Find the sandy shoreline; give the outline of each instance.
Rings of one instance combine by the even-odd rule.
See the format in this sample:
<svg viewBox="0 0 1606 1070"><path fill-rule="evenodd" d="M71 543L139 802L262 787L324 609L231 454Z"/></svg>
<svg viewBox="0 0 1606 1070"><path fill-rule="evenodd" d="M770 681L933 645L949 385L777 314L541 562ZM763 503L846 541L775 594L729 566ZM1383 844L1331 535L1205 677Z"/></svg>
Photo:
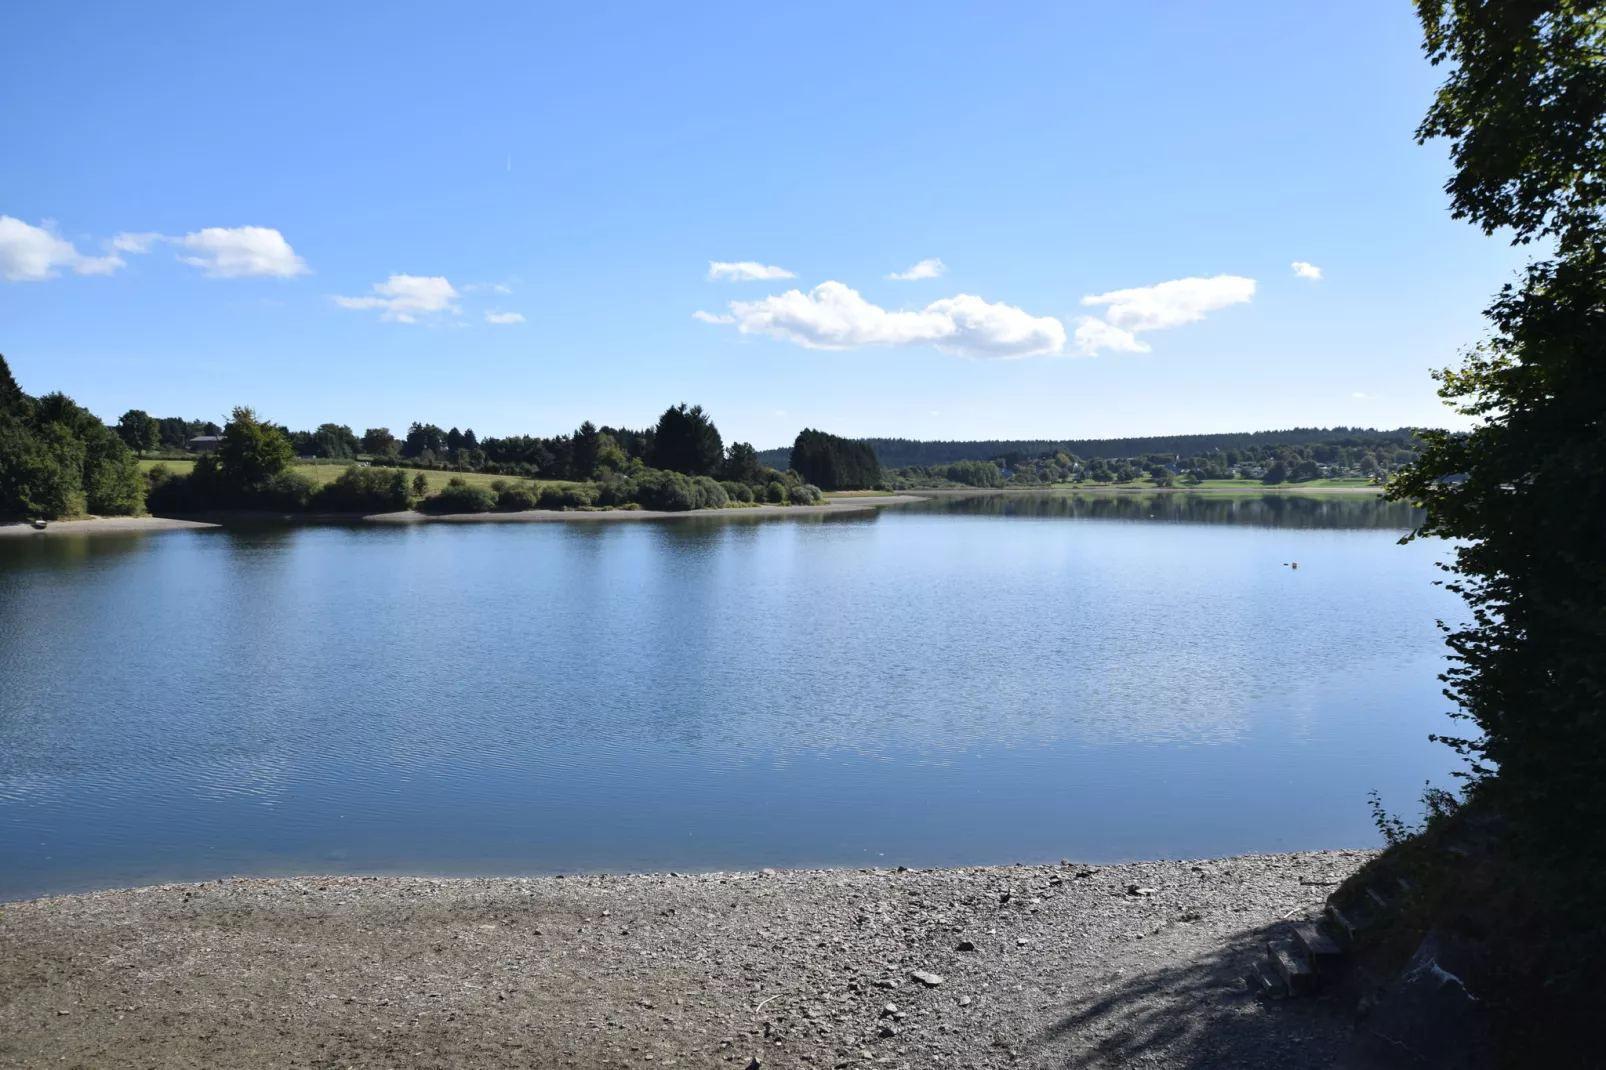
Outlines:
<svg viewBox="0 0 1606 1070"><path fill-rule="evenodd" d="M230 521L299 523L362 522L384 524L483 523L613 522L710 517L725 519L767 519L835 515L925 500L915 495L860 497L811 506L767 506L744 509L703 509L673 512L646 510L549 510L433 515L410 511L379 514L282 514L260 513L212 514L187 518L153 517L98 517L50 522L43 530L24 522L0 523L0 536L17 538L120 534L221 528Z"/></svg>
<svg viewBox="0 0 1606 1070"><path fill-rule="evenodd" d="M36 529L26 523L0 523L0 538L17 537L21 538L95 534L119 534L176 530L213 529L219 524L202 521L144 516L146 517L100 517L50 522L45 529Z"/></svg>
<svg viewBox="0 0 1606 1070"><path fill-rule="evenodd" d="M750 1067L984 1067L1114 1066L1145 1058L1155 1066L1325 1066L1350 1036L1348 1015L1327 1001L1262 1002L1247 996L1240 977L1269 934L1317 910L1332 886L1371 856L1369 851L1337 851L1182 862L960 868L903 872L844 870L477 879L341 877L218 881L33 900L0 909L0 1066L125 1067ZM941 976L933 987L912 976L917 971Z"/></svg>

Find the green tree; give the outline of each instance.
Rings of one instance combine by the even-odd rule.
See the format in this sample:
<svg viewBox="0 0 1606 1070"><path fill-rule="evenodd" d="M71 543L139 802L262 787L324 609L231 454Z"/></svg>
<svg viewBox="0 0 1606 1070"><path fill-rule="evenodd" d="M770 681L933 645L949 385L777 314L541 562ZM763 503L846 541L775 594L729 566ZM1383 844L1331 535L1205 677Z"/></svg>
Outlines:
<svg viewBox="0 0 1606 1070"><path fill-rule="evenodd" d="M760 466L755 448L750 443L738 442L732 444L727 450L723 474L725 479L734 482L751 485L757 481Z"/></svg>
<svg viewBox="0 0 1606 1070"><path fill-rule="evenodd" d="M288 469L294 456L289 441L277 427L260 421L253 410L248 407L238 407L233 410L231 421L223 429L222 442L217 453L219 474L226 484L239 489L259 486L275 475Z"/></svg>
<svg viewBox="0 0 1606 1070"><path fill-rule="evenodd" d="M385 427L366 429L360 441L361 450L372 457L379 458L394 457L398 448L398 442L394 435Z"/></svg>
<svg viewBox="0 0 1606 1070"><path fill-rule="evenodd" d="M1449 138L1455 171L1446 186L1454 213L1492 234L1507 227L1515 244L1552 238L1556 256L1530 264L1520 285L1505 286L1488 311L1494 334L1454 368L1437 373L1442 398L1477 423L1470 432L1424 431L1422 456L1390 483L1390 496L1423 504L1427 517L1416 535L1454 539L1451 587L1470 603L1472 623L1451 631L1447 691L1474 730L1447 741L1469 760L1470 796L1501 812L1515 864L1507 876L1530 913L1511 926L1530 960L1507 977L1510 990L1543 990L1518 1016L1526 1065L1561 1065L1544 1051L1584 1052L1602 1004L1592 964L1606 960L1606 932L1597 909L1606 898L1606 655L1606 366L1601 343L1606 331L1606 16L1601 3L1578 0L1418 0L1429 59L1452 67L1417 135Z"/></svg>
<svg viewBox="0 0 1606 1070"><path fill-rule="evenodd" d="M655 429L650 464L656 468L692 475L717 475L724 458L723 442L717 428L700 405L690 406L683 403L665 410Z"/></svg>
<svg viewBox="0 0 1606 1070"><path fill-rule="evenodd" d="M141 455L146 451L156 449L160 443L160 423L143 410L131 409L123 414L115 428L117 434L130 449Z"/></svg>
<svg viewBox="0 0 1606 1070"><path fill-rule="evenodd" d="M574 433L571 439L570 452L570 464L572 478L583 481L591 480L594 476L600 459L601 443L601 435L597 428L591 421L586 420Z"/></svg>

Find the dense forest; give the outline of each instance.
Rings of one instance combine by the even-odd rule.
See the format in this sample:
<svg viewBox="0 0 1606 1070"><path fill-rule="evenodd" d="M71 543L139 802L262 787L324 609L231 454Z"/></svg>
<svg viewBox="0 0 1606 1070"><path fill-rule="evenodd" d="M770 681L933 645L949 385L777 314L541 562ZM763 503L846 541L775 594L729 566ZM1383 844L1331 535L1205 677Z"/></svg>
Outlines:
<svg viewBox="0 0 1606 1070"><path fill-rule="evenodd" d="M882 483L882 472L874 450L866 443L847 439L812 429L806 429L799 433L790 452L789 467L799 472L805 478L826 490L866 489L875 487Z"/></svg>
<svg viewBox="0 0 1606 1070"><path fill-rule="evenodd" d="M0 355L0 517L60 517L89 512L107 515L127 515L141 511L144 489L135 456L122 439L97 418L62 393L53 393L35 398L24 393L13 378L4 357Z"/></svg>
<svg viewBox="0 0 1606 1070"><path fill-rule="evenodd" d="M1197 486L1207 480L1254 480L1266 485L1294 484L1321 479L1380 479L1414 462L1422 445L1411 431L1379 432L1340 428L1295 442L1281 441L1279 432L1208 436L1187 436L1174 440L1124 439L1080 444L1089 451L1081 454L1060 449L1033 455L1014 449L988 457L906 466L885 471L881 485L895 490L955 484L976 487L1041 486L1071 483L1124 484L1145 478L1157 486ZM1109 443L1122 447L1158 441L1187 441L1204 445L1199 452L1113 453ZM973 443L977 453L993 443ZM1217 445L1248 440L1249 445ZM957 443L938 443L943 447L965 445Z"/></svg>
<svg viewBox="0 0 1606 1070"><path fill-rule="evenodd" d="M1340 427L1329 428L1296 428L1285 430L1078 440L953 440L923 441L895 438L862 438L875 452L880 465L887 468L944 465L960 461L1000 461L1011 467L1020 459L1047 457L1062 453L1083 458L1135 458L1142 455L1198 456L1233 451L1326 443L1349 446L1369 445L1382 440L1412 442L1415 432L1410 427L1387 431ZM787 448L760 451L762 463L780 465L787 462Z"/></svg>

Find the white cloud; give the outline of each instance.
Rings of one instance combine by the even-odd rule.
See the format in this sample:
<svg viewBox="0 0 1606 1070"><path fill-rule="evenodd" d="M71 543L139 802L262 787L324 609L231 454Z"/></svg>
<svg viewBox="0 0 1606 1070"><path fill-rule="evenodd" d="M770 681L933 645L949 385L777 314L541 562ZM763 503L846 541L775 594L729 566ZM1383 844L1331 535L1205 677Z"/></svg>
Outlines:
<svg viewBox="0 0 1606 1070"><path fill-rule="evenodd" d="M1166 329L1202 320L1208 312L1252 300L1256 287L1255 280L1237 276L1219 275L1209 278L1189 278L1174 280L1147 287L1126 289L1082 297L1082 304L1088 306L1107 306L1103 321L1090 317L1080 320L1077 330L1077 344L1083 353L1093 355L1100 349L1129 352L1144 352L1149 348L1134 336L1140 332Z"/></svg>
<svg viewBox="0 0 1606 1070"><path fill-rule="evenodd" d="M0 216L0 275L9 281L38 281L58 276L60 268L68 268L80 275L108 274L125 265L125 261L115 255L96 257L80 255L73 243L58 236L48 221L37 228L11 216Z"/></svg>
<svg viewBox="0 0 1606 1070"><path fill-rule="evenodd" d="M768 266L755 262L720 262L710 261L708 275L709 280L748 281L757 281L794 278L794 273L776 266Z"/></svg>
<svg viewBox="0 0 1606 1070"><path fill-rule="evenodd" d="M938 278L945 273L946 267L942 260L934 258L920 261L905 271L892 273L887 276L888 279L906 281Z"/></svg>
<svg viewBox="0 0 1606 1070"><path fill-rule="evenodd" d="M1375 400L1379 397L1375 394L1370 394L1360 391L1356 391L1351 394L1352 398L1359 400Z"/></svg>
<svg viewBox="0 0 1606 1070"><path fill-rule="evenodd" d="M1291 264L1295 276L1315 281L1322 280L1322 269L1310 263L1301 261L1295 261Z"/></svg>
<svg viewBox="0 0 1606 1070"><path fill-rule="evenodd" d="M335 296L334 301L344 308L356 310L380 309L382 320L414 324L419 316L444 311L456 313L462 310L451 302L459 295L445 277L426 277L406 275L391 275L386 282L374 284L372 288L378 296L351 297Z"/></svg>
<svg viewBox="0 0 1606 1070"><path fill-rule="evenodd" d="M476 283L463 286L463 293L489 292L501 295L509 295L513 293L512 287L505 283Z"/></svg>
<svg viewBox="0 0 1606 1070"><path fill-rule="evenodd" d="M516 312L503 313L487 310L484 314L486 322L501 325L524 323L526 318L521 314Z"/></svg>
<svg viewBox="0 0 1606 1070"><path fill-rule="evenodd" d="M733 315L716 315L702 310L698 310L693 313L693 318L705 323L716 324L728 324L737 322Z"/></svg>
<svg viewBox="0 0 1606 1070"><path fill-rule="evenodd" d="M1015 307L963 294L933 302L921 310L890 312L863 299L858 292L839 282L826 281L807 293L797 290L751 302L730 302L732 317L742 333L766 333L812 349L843 350L874 346L934 345L941 351L972 357L1008 359L1062 351L1067 336L1062 322L1051 317L1034 317ZM727 318L704 314L697 316L706 322L727 322Z"/></svg>
<svg viewBox="0 0 1606 1070"><path fill-rule="evenodd" d="M182 262L203 268L208 276L222 278L265 276L290 278L308 271L308 267L277 229L252 226L233 228L213 227L168 240L199 255L178 257Z"/></svg>
<svg viewBox="0 0 1606 1070"><path fill-rule="evenodd" d="M1100 350L1141 353L1150 351L1150 347L1137 339L1133 333L1093 317L1080 317L1077 322L1074 338L1079 351L1091 355Z"/></svg>
<svg viewBox="0 0 1606 1070"><path fill-rule="evenodd" d="M126 232L115 235L110 244L112 248L118 251L139 254L149 253L154 243L165 240L163 235L151 232L133 233Z"/></svg>

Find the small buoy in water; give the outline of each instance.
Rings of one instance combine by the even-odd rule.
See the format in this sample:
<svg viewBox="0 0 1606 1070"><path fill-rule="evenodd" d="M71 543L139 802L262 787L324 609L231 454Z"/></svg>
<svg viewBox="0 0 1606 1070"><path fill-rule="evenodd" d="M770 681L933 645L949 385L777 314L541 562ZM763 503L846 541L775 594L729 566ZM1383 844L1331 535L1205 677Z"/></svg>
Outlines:
<svg viewBox="0 0 1606 1070"><path fill-rule="evenodd" d="M1291 569L1297 570L1298 566L1297 562L1291 562Z"/></svg>

